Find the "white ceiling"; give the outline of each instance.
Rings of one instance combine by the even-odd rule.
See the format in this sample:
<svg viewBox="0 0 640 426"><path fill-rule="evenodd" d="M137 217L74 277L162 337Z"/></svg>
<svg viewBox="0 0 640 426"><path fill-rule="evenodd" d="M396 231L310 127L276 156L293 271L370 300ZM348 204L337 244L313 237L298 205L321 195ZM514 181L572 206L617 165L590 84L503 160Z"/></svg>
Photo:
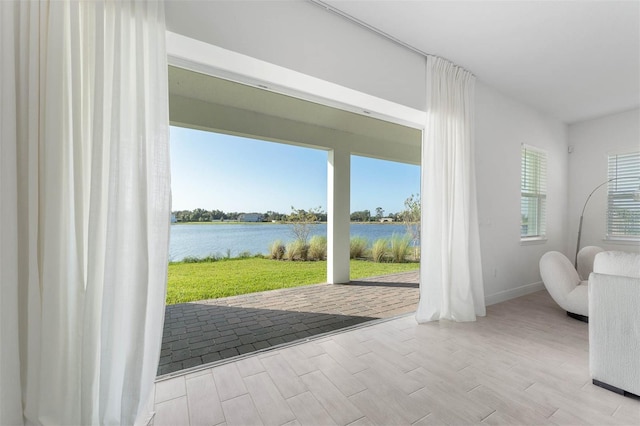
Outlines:
<svg viewBox="0 0 640 426"><path fill-rule="evenodd" d="M325 3L423 52L444 57L474 73L478 79L506 94L544 111L568 123L580 121L634 108L640 106L640 0L619 1L488 1L484 0L466 1L360 1L324 0Z"/></svg>

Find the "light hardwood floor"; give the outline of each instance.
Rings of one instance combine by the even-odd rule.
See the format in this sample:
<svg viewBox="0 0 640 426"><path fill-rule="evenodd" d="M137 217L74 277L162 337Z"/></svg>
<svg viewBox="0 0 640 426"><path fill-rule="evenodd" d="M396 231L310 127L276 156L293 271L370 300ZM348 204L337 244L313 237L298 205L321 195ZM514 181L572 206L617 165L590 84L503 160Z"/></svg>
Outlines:
<svg viewBox="0 0 640 426"><path fill-rule="evenodd" d="M473 323L443 322L417 325L412 315L358 328L288 347L275 349L211 368L195 371L156 383L154 425L378 425L481 424L640 425L640 401L612 393L591 384L588 363L588 325L570 318L556 306L544 290L530 295L488 307L488 315Z"/></svg>

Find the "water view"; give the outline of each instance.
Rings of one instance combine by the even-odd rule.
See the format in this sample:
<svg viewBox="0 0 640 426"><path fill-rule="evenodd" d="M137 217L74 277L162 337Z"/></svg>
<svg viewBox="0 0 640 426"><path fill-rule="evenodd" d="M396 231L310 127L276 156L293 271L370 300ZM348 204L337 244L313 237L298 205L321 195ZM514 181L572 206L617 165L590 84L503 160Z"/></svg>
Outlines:
<svg viewBox="0 0 640 426"><path fill-rule="evenodd" d="M227 256L235 257L244 252L249 252L253 254L267 254L270 243L279 239L286 243L295 239L291 226L286 224L258 223L254 224L175 224L171 226L171 234L169 260L178 262L188 256L203 257L208 255ZM403 235L406 231L405 225L397 223L370 223L364 224L352 223L350 229L351 237L360 236L366 238L370 244L380 238L389 238L394 234ZM323 223L312 227L311 235L327 235L327 225Z"/></svg>

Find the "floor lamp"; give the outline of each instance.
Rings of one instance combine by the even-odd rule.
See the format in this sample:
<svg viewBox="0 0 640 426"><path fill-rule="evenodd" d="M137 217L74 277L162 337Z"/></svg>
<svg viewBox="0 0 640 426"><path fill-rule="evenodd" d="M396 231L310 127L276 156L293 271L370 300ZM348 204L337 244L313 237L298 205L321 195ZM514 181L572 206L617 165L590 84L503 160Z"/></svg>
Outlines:
<svg viewBox="0 0 640 426"><path fill-rule="evenodd" d="M583 216L587 205L589 201L592 196L598 189L607 184L613 181L624 179L632 179L636 180L640 179L640 178L626 176L622 177L612 178L600 184L593 189L587 198L585 202L580 216L578 232L576 250L574 264L574 266L577 270L577 259L580 246L581 237L583 221ZM640 201L640 186L633 194L633 199L636 201Z"/></svg>

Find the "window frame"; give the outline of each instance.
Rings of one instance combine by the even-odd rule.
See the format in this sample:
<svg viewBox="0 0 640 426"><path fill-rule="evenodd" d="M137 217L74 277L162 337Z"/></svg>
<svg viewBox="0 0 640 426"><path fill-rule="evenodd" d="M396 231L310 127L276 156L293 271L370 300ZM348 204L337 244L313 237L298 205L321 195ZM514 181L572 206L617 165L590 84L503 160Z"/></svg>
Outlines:
<svg viewBox="0 0 640 426"><path fill-rule="evenodd" d="M633 200L634 193L640 190L640 150L620 152L611 152L607 154L607 194L605 224L605 240L620 242L640 242L640 201ZM631 215L637 217L638 223L635 227L635 234L626 234L624 228L628 228L627 221L616 216L612 210L612 206L618 204L615 210L619 210L623 207L631 207Z"/></svg>
<svg viewBox="0 0 640 426"><path fill-rule="evenodd" d="M546 231L546 218L548 167L548 152L543 149L523 143L521 149L520 210L520 239L521 243L542 243L547 240ZM535 206L536 211L534 216L536 233L523 235L523 230L525 226L529 227L531 219L531 217L525 222L523 217L524 199L536 199ZM532 174L528 170L528 165L532 163L528 154L535 155L537 164L536 169ZM534 184L526 183L526 177L535 178Z"/></svg>

